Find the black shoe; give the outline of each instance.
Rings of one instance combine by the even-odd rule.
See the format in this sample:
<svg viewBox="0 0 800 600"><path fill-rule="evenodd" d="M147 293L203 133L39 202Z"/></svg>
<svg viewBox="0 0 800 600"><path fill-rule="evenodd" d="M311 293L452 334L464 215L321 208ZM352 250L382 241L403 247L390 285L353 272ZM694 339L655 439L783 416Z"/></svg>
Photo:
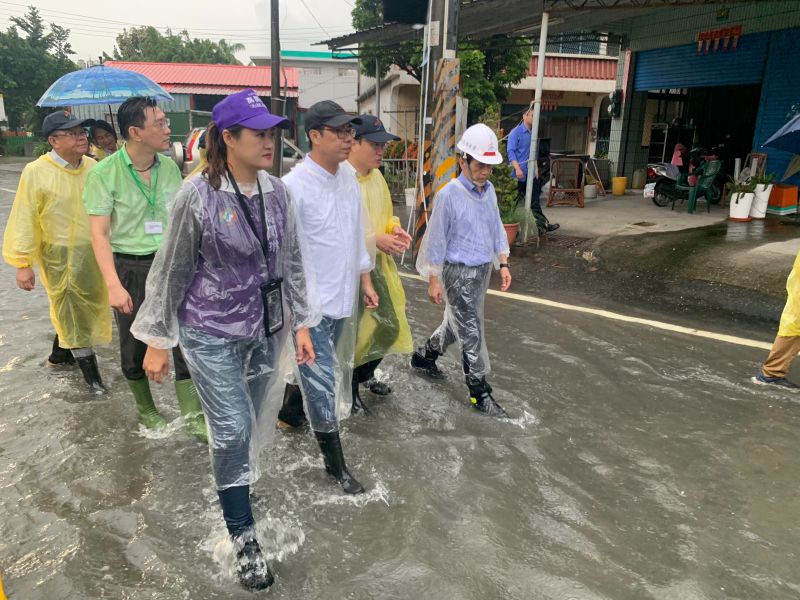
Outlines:
<svg viewBox="0 0 800 600"><path fill-rule="evenodd" d="M96 359L96 355L92 354L91 356L77 358L77 361L84 378L92 393L97 394L104 394L107 390L102 381Z"/></svg>
<svg viewBox="0 0 800 600"><path fill-rule="evenodd" d="M433 379L437 379L441 380L446 379L445 373L439 369L436 364L436 360L440 355L430 347L429 340L424 347L420 347L412 354L410 362L411 367L421 373Z"/></svg>
<svg viewBox="0 0 800 600"><path fill-rule="evenodd" d="M350 494L357 494L365 492L363 486L351 475L346 466L338 431L325 433L321 432L314 432L322 453L325 465L326 472L336 480L341 486L344 492Z"/></svg>
<svg viewBox="0 0 800 600"><path fill-rule="evenodd" d="M545 227L546 232L549 233L554 231L560 228L560 224L556 223L548 223Z"/></svg>
<svg viewBox="0 0 800 600"><path fill-rule="evenodd" d="M56 334L53 341L51 353L46 362L47 366L52 367L71 367L75 365L76 361L70 350L60 347L58 335Z"/></svg>
<svg viewBox="0 0 800 600"><path fill-rule="evenodd" d="M239 582L246 590L263 590L269 588L274 582L274 578L264 557L253 530L251 529L233 538L234 549L236 553L236 570Z"/></svg>
<svg viewBox="0 0 800 600"><path fill-rule="evenodd" d="M285 389L283 403L278 415L278 428L282 430L288 430L305 428L308 424L303 405L303 399L299 385L290 384L286 384Z"/></svg>
<svg viewBox="0 0 800 600"><path fill-rule="evenodd" d="M380 381L373 377L368 381L364 384L367 389L374 394L384 396L388 395L392 393L392 389L389 385L385 383Z"/></svg>
<svg viewBox="0 0 800 600"><path fill-rule="evenodd" d="M470 390L470 401L473 407L478 411L492 417L505 418L509 418L508 414L494 399L491 393L493 388L482 378L478 383L467 383Z"/></svg>

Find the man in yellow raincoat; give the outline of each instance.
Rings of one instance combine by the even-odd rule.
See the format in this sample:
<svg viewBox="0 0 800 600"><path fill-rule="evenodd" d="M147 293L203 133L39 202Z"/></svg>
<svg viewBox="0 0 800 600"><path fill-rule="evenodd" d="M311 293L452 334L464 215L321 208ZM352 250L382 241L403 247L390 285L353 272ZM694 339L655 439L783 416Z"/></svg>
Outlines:
<svg viewBox="0 0 800 600"><path fill-rule="evenodd" d="M86 179L95 161L83 155L88 151L87 134L81 121L64 111L48 114L43 123L43 133L53 150L26 166L23 172L5 232L3 244L3 257L7 263L17 268L16 283L22 290L30 291L35 287L34 263L39 266L39 274L50 301L50 316L57 333L54 351L59 347L69 349L80 367L86 382L94 393L103 393L105 389L99 373L93 346L111 342L111 316L106 287L93 253L89 221L81 199Z"/></svg>
<svg viewBox="0 0 800 600"><path fill-rule="evenodd" d="M781 318L778 332L769 355L758 374L750 379L756 384L776 386L796 390L800 387L786 378L791 364L800 350L800 253L798 253L791 272L787 280L787 286L788 297Z"/></svg>
<svg viewBox="0 0 800 600"><path fill-rule="evenodd" d="M390 193L386 182L380 170L385 144L399 138L387 132L379 119L373 115L360 115L361 125L354 125L356 137L347 161L355 171L360 186L365 213L369 216L375 236L376 256L372 274L373 286L381 299L378 308L367 311L362 300L359 307L358 330L355 353L353 380L353 392L354 410L363 407L358 392L359 384L365 384L372 393L383 395L391 394L391 387L375 378L375 371L385 355L396 353L407 353L413 350L412 338L405 312L405 296L393 255L400 255L409 248L412 240L401 226L398 218L394 216Z"/></svg>

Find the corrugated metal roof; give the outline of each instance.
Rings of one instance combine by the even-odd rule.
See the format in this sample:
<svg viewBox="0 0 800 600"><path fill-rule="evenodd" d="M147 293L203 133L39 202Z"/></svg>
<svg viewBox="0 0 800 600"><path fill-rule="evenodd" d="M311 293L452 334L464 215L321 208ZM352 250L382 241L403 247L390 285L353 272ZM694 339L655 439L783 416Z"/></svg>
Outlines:
<svg viewBox="0 0 800 600"><path fill-rule="evenodd" d="M162 87L171 94L193 94L216 95L229 95L240 91L244 88L237 86L215 86L192 84L164 84ZM288 97L298 97L298 92L297 88L289 88L285 91L282 87L280 95ZM259 96L270 96L270 88L247 86L254 90Z"/></svg>
<svg viewBox="0 0 800 600"><path fill-rule="evenodd" d="M266 88L268 94L271 83L271 68L266 66L218 65L204 64L106 61L105 65L137 72L145 75L166 88L166 84L178 84L217 87L235 87L239 90L250 87ZM281 83L283 88L285 79L289 89L296 92L298 87L298 71L293 66L282 69Z"/></svg>
<svg viewBox="0 0 800 600"><path fill-rule="evenodd" d="M616 80L617 70L617 59L607 59L552 56L547 55L544 62L544 77L603 80ZM529 71L530 75L535 76L537 71L538 57L531 57Z"/></svg>

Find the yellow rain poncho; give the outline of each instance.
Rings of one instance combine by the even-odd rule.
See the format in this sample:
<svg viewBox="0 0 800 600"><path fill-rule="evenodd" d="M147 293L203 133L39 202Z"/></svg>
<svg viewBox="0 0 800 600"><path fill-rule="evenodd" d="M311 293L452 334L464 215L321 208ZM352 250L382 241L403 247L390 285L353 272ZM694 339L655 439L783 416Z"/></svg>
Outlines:
<svg viewBox="0 0 800 600"><path fill-rule="evenodd" d="M58 335L60 345L65 348L83 348L111 342L111 314L104 280L95 259L91 243L90 225L81 197L86 178L95 161L85 157L79 169L66 169L56 163L46 154L24 168L3 239L3 257L8 264L18 268L32 267L36 263L39 268L39 277L49 297L51 319Z"/></svg>
<svg viewBox="0 0 800 600"><path fill-rule="evenodd" d="M358 366L390 354L412 352L413 342L405 311L406 299L394 258L376 249L375 266L371 274L373 286L379 297L379 307L374 310L366 310L362 299L359 306L358 327L354 366ZM357 176L361 189L363 204L376 234L386 233L391 234L394 227L400 225L399 219L393 216L391 197L387 184L379 170L373 169L365 176Z"/></svg>
<svg viewBox="0 0 800 600"><path fill-rule="evenodd" d="M793 268L787 280L786 289L787 287L788 297L780 321L778 336L787 337L800 337L800 253L798 253L794 263Z"/></svg>

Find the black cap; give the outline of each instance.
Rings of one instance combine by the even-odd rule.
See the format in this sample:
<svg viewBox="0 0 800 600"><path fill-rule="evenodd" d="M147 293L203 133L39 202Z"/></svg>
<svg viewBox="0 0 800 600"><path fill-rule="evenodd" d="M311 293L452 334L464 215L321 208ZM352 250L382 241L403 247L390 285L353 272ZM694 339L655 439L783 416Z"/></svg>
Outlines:
<svg viewBox="0 0 800 600"><path fill-rule="evenodd" d="M360 124L354 124L354 128L356 132L356 139L365 139L372 142L379 143L385 143L389 141L397 141L401 138L387 132L382 122L376 116L368 114L359 115Z"/></svg>
<svg viewBox="0 0 800 600"><path fill-rule="evenodd" d="M305 131L307 133L313 129L318 129L324 126L334 128L338 128L350 123L357 125L361 124L361 119L346 112L341 106L331 100L326 100L315 103L309 108L305 114Z"/></svg>
<svg viewBox="0 0 800 600"><path fill-rule="evenodd" d="M67 111L59 111L50 114L45 117L42 126L42 132L45 138L49 136L55 131L60 130L66 130L85 125L89 119L79 119Z"/></svg>

